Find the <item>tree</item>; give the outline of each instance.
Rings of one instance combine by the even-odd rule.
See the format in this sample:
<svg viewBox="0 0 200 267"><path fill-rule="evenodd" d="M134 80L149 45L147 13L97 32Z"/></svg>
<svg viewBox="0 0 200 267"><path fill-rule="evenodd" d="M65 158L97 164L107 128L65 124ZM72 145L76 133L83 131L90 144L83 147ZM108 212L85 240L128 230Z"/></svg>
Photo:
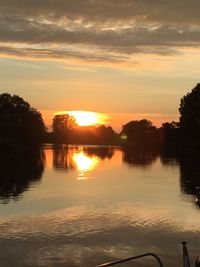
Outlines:
<svg viewBox="0 0 200 267"><path fill-rule="evenodd" d="M126 124L122 126L122 130L121 134L122 134L126 135L128 140L134 142L142 142L147 139L150 134L157 129L152 124L152 122L145 119L142 120L139 120L131 121Z"/></svg>
<svg viewBox="0 0 200 267"><path fill-rule="evenodd" d="M164 154L165 153L174 153L172 154L179 152L182 146L180 140L181 142L180 129L180 124L177 122L173 121L171 122L167 122L163 123L161 128L159 129L162 142L162 146Z"/></svg>
<svg viewBox="0 0 200 267"><path fill-rule="evenodd" d="M180 118L180 128L183 135L186 139L199 139L200 133L200 84L198 84L193 88L191 92L186 94L181 100L180 107L179 106Z"/></svg>
<svg viewBox="0 0 200 267"><path fill-rule="evenodd" d="M117 140L117 135L111 126L109 126L101 125L96 128L96 133L97 143L104 144L115 144Z"/></svg>
<svg viewBox="0 0 200 267"><path fill-rule="evenodd" d="M74 117L69 115L70 114L62 114L58 115L55 115L53 119L52 127L55 138L57 142L62 142L66 143L68 141L70 130L71 130L77 126L76 122Z"/></svg>
<svg viewBox="0 0 200 267"><path fill-rule="evenodd" d="M124 125L122 127L121 135L125 141L124 145L133 146L136 148L146 150L152 149L155 150L159 149L161 143L160 136L158 129L154 126L153 125L151 121L144 119L143 120L139 120L131 121Z"/></svg>
<svg viewBox="0 0 200 267"><path fill-rule="evenodd" d="M45 126L41 114L37 110L30 106L28 102L25 101L20 97L16 95L11 96L10 94L6 93L0 95L0 140L5 140L9 142L26 143L37 143L41 142L45 131Z"/></svg>
<svg viewBox="0 0 200 267"><path fill-rule="evenodd" d="M180 126L178 122L172 121L171 123L167 122L163 123L161 129L164 140L164 141L171 142L177 142L180 138L179 134Z"/></svg>

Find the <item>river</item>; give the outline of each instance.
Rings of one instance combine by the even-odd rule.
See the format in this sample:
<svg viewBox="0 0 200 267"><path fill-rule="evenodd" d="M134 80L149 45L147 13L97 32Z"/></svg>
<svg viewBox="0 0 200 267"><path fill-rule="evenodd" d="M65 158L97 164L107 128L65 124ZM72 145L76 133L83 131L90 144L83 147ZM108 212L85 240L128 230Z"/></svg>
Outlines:
<svg viewBox="0 0 200 267"><path fill-rule="evenodd" d="M164 266L176 267L182 265L182 248L180 242L184 240L188 241L188 250L193 267L195 259L200 253L200 211L196 194L195 187L199 185L200 177L200 161L191 159L176 159L145 152L126 152L117 147L83 146L55 146L47 145L42 148L42 153L37 153L23 159L13 158L9 167L3 167L0 183L0 267L72 267L85 266L92 267L102 263L152 251L162 259ZM154 260L146 259L120 265L123 266L158 266Z"/></svg>

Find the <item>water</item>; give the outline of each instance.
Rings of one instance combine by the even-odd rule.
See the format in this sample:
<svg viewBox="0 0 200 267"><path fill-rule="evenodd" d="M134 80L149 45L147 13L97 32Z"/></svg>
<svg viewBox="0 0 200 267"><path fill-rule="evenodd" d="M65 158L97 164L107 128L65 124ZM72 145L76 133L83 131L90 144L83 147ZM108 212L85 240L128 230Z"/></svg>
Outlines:
<svg viewBox="0 0 200 267"><path fill-rule="evenodd" d="M44 154L36 153L22 157L18 155L10 157L8 167L5 163L1 165L0 192L0 266L5 267L56 267L95 266L105 262L148 252L153 252L160 256L165 266L182 266L182 249L180 244L181 240L187 240L189 253L193 267L196 256L200 254L200 211L195 194L195 187L199 185L200 175L200 165L198 159L182 160L163 157L148 153L134 152L136 153L122 152L119 148L105 147L57 147L47 146L42 149ZM121 265L123 266L159 266L153 260L147 259Z"/></svg>

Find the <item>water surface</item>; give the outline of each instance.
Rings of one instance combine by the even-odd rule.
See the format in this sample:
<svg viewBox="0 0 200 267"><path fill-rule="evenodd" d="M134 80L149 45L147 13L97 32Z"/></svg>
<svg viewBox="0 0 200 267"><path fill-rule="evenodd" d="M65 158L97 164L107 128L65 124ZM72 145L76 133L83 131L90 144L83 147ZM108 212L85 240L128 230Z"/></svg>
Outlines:
<svg viewBox="0 0 200 267"><path fill-rule="evenodd" d="M195 200L196 188L199 184L200 176L200 165L198 159L192 160L170 158L158 156L152 153L123 151L116 147L101 147L93 146L87 147L63 146L57 147L47 146L42 149L43 153L35 153L22 159L18 156L10 159L9 167L3 164L1 169L0 190L0 266L5 267L33 267L95 266L101 263L147 252L157 253L163 261L165 266L182 266L182 251L180 241L187 240L192 263L193 264L196 256L200 254L200 210L198 204ZM122 266L158 266L155 262L147 259L125 264Z"/></svg>

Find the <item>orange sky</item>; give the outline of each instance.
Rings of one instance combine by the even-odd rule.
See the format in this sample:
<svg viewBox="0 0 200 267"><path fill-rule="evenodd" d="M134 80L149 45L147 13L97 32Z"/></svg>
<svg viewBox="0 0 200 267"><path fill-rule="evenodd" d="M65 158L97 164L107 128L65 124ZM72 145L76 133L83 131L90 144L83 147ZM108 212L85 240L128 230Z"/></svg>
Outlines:
<svg viewBox="0 0 200 267"><path fill-rule="evenodd" d="M177 121L179 120L179 116L177 115L166 116L162 114L145 114L123 113L108 113L107 112L106 117L104 113L103 116L105 117L104 122L105 125L111 125L115 130L119 132L121 129L123 124L127 123L128 121L133 120L147 119L153 122L155 126L159 127L161 126L163 122L172 121L174 120ZM43 110L41 111L46 124L49 126L52 124L52 119L55 114L54 111L47 111Z"/></svg>

